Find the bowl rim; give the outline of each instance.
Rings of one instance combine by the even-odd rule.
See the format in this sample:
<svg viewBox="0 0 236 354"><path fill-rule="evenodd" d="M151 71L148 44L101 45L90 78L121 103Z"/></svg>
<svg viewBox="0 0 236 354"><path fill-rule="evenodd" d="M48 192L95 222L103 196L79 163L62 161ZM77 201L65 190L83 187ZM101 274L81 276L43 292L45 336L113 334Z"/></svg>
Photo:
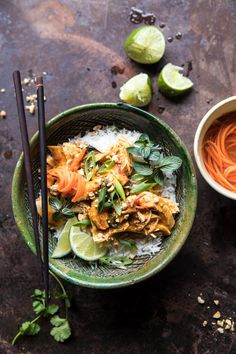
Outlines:
<svg viewBox="0 0 236 354"><path fill-rule="evenodd" d="M236 96L231 96L219 102L212 107L208 110L201 120L197 128L194 139L194 157L200 172L202 176L209 185L216 191L222 195L233 200L236 200L236 193L230 191L222 186L213 179L207 170L203 161L201 151L200 140L204 138L203 134L203 130L207 123L211 118L213 113L223 106L233 101L236 101ZM230 110L224 113L223 115L233 111ZM217 116L211 123L212 124L214 120L218 118ZM207 128L209 129L211 125ZM236 113L236 107L235 110Z"/></svg>
<svg viewBox="0 0 236 354"><path fill-rule="evenodd" d="M56 263L56 261L50 258L49 267L53 272L65 280L76 285L92 288L107 289L125 287L142 281L152 276L160 271L173 260L184 244L192 227L195 215L197 204L197 181L193 163L190 155L185 145L180 138L169 125L156 116L139 108L123 103L107 103L99 102L80 105L65 110L48 121L46 125L47 129L67 116L89 110L109 108L110 109L121 109L125 111L131 111L141 115L148 120L157 123L170 133L175 142L180 146L186 159L189 172L189 179L191 187L191 195L188 196L190 209L189 216L185 222L184 229L184 235L180 238L179 242L172 245L170 252L159 264L155 258L150 260L151 267L143 267L135 272L129 273L129 279L122 279L122 276L117 276L117 281L101 278L93 278L90 276L73 276L73 271L69 269L65 273L65 268ZM12 208L17 227L26 243L33 253L36 254L36 251L32 235L27 228L27 225L24 220L25 215L18 200L18 195L20 186L20 173L23 169L23 153L21 153L15 168L12 181ZM38 130L30 140L30 147L35 146L38 139Z"/></svg>

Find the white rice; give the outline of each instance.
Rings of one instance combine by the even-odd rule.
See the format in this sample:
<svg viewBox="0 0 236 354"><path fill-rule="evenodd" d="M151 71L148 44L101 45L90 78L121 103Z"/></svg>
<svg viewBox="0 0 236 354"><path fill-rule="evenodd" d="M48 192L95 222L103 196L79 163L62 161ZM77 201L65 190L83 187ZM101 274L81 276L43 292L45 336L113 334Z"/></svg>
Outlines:
<svg viewBox="0 0 236 354"><path fill-rule="evenodd" d="M87 131L84 136L79 135L70 140L72 142L78 141L82 141L85 145L90 146L101 152L106 152L110 148L117 143L119 138L124 137L129 141L131 145L140 137L141 133L136 131L131 131L124 128L119 130L114 126L106 126L104 127L96 126L93 131Z"/></svg>
<svg viewBox="0 0 236 354"><path fill-rule="evenodd" d="M147 255L149 256L153 255L157 253L161 250L162 239L163 238L159 237L154 238L150 236L145 238L138 237L134 237L128 236L130 237L125 238L125 240L130 241L135 241L136 246L137 248L135 252L134 251L134 256L143 256ZM115 249L112 245L109 249L109 256L122 256L129 257L130 255L130 250L126 247L122 245L120 245L116 248Z"/></svg>

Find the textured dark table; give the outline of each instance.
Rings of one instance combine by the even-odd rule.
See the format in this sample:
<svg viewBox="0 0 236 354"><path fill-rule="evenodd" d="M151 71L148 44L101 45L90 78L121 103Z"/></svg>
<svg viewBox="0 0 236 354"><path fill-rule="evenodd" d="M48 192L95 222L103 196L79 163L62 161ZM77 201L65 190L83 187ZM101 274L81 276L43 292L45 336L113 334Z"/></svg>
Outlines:
<svg viewBox="0 0 236 354"><path fill-rule="evenodd" d="M48 119L67 108L84 103L100 101L118 101L119 85L135 73L148 70L153 78L154 96L148 111L160 115L182 138L191 152L195 130L201 118L212 104L236 93L235 25L236 5L234 0L205 1L201 0L143 1L79 0L52 0L44 1L34 0L8 1L0 0L0 60L1 70L0 87L6 89L6 93L0 93L0 110L7 110L7 118L0 121L0 198L1 202L0 215L0 353L126 353L167 353L236 354L235 333L220 333L211 325L212 315L216 309L212 301L219 298L222 317L230 316L235 319L236 297L236 231L235 202L222 198L208 186L198 174L199 190L199 201L195 222L185 246L173 262L160 274L139 285L119 290L103 291L75 287L66 284L74 299L72 314L73 337L68 343L60 345L53 341L45 327L39 337L21 339L15 348L9 345L19 323L31 316L30 294L38 285L39 276L37 262L18 233L12 216L10 195L12 174L21 149L20 137L11 77L13 70L19 68L24 78L33 73L38 74L46 72L45 79L47 102L46 110ZM130 62L125 56L122 47L127 34L136 26L129 22L128 15L132 5L156 14L158 24L165 22L164 31L166 38L181 31L183 35L181 40L174 39L172 43L168 43L165 57L159 64L148 69ZM155 84L155 77L164 63L186 64L192 60L191 77L195 84L192 94L177 103L169 102L158 93ZM27 119L31 135L36 129L36 116L27 115ZM111 74L111 67L118 64L125 67L124 74ZM200 306L195 299L201 292L207 303ZM34 93L33 86L25 87L25 93ZM210 323L204 328L201 323L207 319ZM112 81L117 82L117 88L112 88ZM161 113L163 105L166 109Z"/></svg>

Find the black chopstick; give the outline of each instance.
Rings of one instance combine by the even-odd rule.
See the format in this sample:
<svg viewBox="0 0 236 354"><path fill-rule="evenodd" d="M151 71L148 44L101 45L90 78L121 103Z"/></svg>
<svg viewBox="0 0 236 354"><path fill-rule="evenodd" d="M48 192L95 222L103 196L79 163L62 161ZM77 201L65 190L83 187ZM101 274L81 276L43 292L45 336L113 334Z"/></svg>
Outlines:
<svg viewBox="0 0 236 354"><path fill-rule="evenodd" d="M36 77L35 84L36 82L37 92L38 118L39 138L40 162L41 189L42 207L42 221L43 243L43 249L44 271L44 276L45 292L46 296L45 300L47 306L49 298L49 279L48 256L48 207L47 184L47 179L46 156L46 140L45 117L44 96L43 77Z"/></svg>
<svg viewBox="0 0 236 354"><path fill-rule="evenodd" d="M41 267L42 277L44 272L43 269L43 264L41 255L39 234L38 227L38 219L36 206L35 199L35 195L33 183L32 165L30 151L28 132L26 121L24 105L22 91L20 71L14 71L13 76L14 85L15 89L17 106L19 121L21 135L22 145L24 156L24 162L26 177L28 191L29 197L30 208L32 217L33 225L34 239L35 237L36 253Z"/></svg>

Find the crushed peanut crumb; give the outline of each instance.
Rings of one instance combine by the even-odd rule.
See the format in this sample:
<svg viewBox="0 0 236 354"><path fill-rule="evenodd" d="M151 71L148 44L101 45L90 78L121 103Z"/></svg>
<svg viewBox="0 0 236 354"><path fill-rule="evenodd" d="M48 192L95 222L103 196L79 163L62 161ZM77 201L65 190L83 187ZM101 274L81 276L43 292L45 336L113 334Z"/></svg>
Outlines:
<svg viewBox="0 0 236 354"><path fill-rule="evenodd" d="M206 327L208 323L208 321L204 320L202 324L204 328L205 327Z"/></svg>
<svg viewBox="0 0 236 354"><path fill-rule="evenodd" d="M222 334L224 333L224 329L220 327L221 328L217 328L217 331Z"/></svg>
<svg viewBox="0 0 236 354"><path fill-rule="evenodd" d="M220 327L224 327L225 320L217 320L217 325Z"/></svg>
<svg viewBox="0 0 236 354"><path fill-rule="evenodd" d="M214 300L214 304L218 306L219 304L219 300Z"/></svg>
<svg viewBox="0 0 236 354"><path fill-rule="evenodd" d="M27 85L30 83L30 79L28 78L24 78L23 82L26 86Z"/></svg>
<svg viewBox="0 0 236 354"><path fill-rule="evenodd" d="M205 302L205 301L200 295L199 297L198 295L197 300L199 304L204 304Z"/></svg>
<svg viewBox="0 0 236 354"><path fill-rule="evenodd" d="M34 104L30 104L32 105L25 106L26 110L27 110L31 113L30 114L34 115L35 111L35 105Z"/></svg>
<svg viewBox="0 0 236 354"><path fill-rule="evenodd" d="M5 119L7 115L6 111L2 110L1 112L0 110L0 117L4 119L4 117Z"/></svg>
<svg viewBox="0 0 236 354"><path fill-rule="evenodd" d="M219 319L221 317L221 313L218 311L214 313L212 317L216 319Z"/></svg>

